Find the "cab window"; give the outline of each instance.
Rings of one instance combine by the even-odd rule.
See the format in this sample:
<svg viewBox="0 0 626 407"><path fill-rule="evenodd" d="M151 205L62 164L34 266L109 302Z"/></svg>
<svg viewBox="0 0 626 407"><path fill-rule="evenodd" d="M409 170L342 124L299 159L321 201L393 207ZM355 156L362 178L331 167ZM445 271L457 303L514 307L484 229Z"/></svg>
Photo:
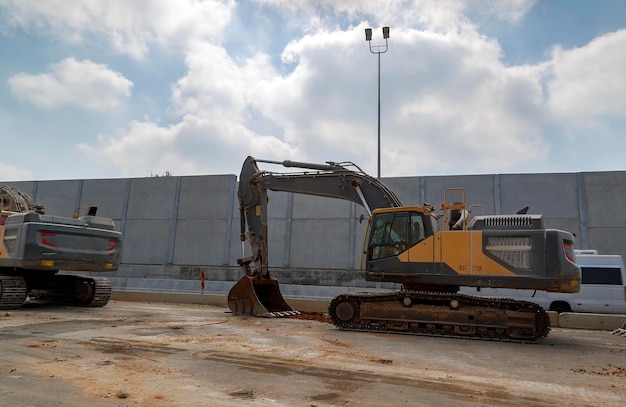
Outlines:
<svg viewBox="0 0 626 407"><path fill-rule="evenodd" d="M425 239L426 235L424 222L424 218L423 214L419 213L411 213L411 217L410 226L411 224L410 238L411 246L412 246L422 240Z"/></svg>
<svg viewBox="0 0 626 407"><path fill-rule="evenodd" d="M376 216L373 222L369 243L368 257L372 260L394 256L407 249L410 235L408 225L409 217L407 213L399 212L397 213L380 214Z"/></svg>

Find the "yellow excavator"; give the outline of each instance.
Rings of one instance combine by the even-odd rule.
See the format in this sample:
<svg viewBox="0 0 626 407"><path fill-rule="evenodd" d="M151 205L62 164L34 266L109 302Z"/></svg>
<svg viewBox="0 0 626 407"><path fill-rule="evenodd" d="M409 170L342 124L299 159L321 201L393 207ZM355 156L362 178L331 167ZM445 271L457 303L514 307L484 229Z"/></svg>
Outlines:
<svg viewBox="0 0 626 407"><path fill-rule="evenodd" d="M334 163L318 164L284 161L261 160L249 156L242 165L238 194L241 218L241 241L248 240L252 250L251 256L237 260L245 275L231 289L228 296L228 306L234 314L267 317L297 314L283 299L277 280L269 275L268 260L267 190L281 191L342 199L362 205L370 216L364 241L362 265L367 281L400 283L403 289L396 291L377 291L341 294L329 302L329 320L340 329L371 332L384 332L522 342L534 342L548 335L550 328L549 317L541 307L531 302L469 296L458 293L460 286L543 290L552 292L573 293L580 291L581 274L574 255L574 236L566 231L544 228L542 215L527 214L524 210L512 215L474 216L469 219L462 188L450 188L444 194L444 203L448 194L461 194L462 198L442 205L443 215L438 214L432 205L403 206L395 194L379 180L368 175L353 163ZM299 168L297 172L272 172L259 169L258 163L278 164L288 168Z"/></svg>

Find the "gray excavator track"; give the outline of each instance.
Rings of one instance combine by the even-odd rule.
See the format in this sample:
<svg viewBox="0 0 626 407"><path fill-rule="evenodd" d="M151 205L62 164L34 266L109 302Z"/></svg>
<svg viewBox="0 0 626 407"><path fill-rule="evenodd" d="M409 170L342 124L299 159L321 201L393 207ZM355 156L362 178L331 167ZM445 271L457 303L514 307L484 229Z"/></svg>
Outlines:
<svg viewBox="0 0 626 407"><path fill-rule="evenodd" d="M550 319L544 309L534 303L500 298L482 298L453 293L445 293L412 291L352 293L342 294L332 300L329 306L329 316L332 323L340 329L370 332L383 332L445 337L531 343L536 342L546 337L550 330Z"/></svg>
<svg viewBox="0 0 626 407"><path fill-rule="evenodd" d="M4 275L0 275L0 309L13 309L18 308L23 304L27 297L27 286L24 278L20 276Z"/></svg>
<svg viewBox="0 0 626 407"><path fill-rule="evenodd" d="M51 280L48 287L41 293L32 296L36 301L84 307L101 307L106 305L109 301L111 294L111 287L108 279L100 277L90 277L75 275L54 275Z"/></svg>
<svg viewBox="0 0 626 407"><path fill-rule="evenodd" d="M104 306L109 302L111 295L111 286L109 281L107 278L97 277L89 277L91 278L82 277L84 284L91 284L93 287L93 295L85 302L77 305L92 307L100 307Z"/></svg>

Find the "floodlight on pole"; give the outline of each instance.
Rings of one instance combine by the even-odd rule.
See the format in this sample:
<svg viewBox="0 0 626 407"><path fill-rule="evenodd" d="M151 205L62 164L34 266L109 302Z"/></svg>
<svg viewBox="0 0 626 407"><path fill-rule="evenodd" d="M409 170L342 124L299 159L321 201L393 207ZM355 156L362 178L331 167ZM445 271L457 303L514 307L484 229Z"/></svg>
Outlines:
<svg viewBox="0 0 626 407"><path fill-rule="evenodd" d="M384 39L388 39L389 37L389 27L383 27L382 29L383 33L383 37Z"/></svg>
<svg viewBox="0 0 626 407"><path fill-rule="evenodd" d="M382 28L383 37L385 41L384 45L371 45L372 35L372 28L365 28L365 34L366 40L369 44L370 52L378 55L378 143L377 174L377 178L381 178L381 146L380 123L381 102L380 99L380 55L388 51L388 40L390 35L390 30L388 26Z"/></svg>
<svg viewBox="0 0 626 407"><path fill-rule="evenodd" d="M365 31L366 37L366 41L371 41L372 37L372 29L370 28L366 28Z"/></svg>

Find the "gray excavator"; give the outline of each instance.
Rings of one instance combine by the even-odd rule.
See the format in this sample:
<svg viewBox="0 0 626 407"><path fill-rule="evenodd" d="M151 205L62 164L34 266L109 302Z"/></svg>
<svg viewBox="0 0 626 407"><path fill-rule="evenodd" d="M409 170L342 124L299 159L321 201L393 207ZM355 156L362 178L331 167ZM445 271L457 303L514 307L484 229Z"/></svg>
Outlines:
<svg viewBox="0 0 626 407"><path fill-rule="evenodd" d="M296 314L283 298L277 280L270 275L268 264L268 242L267 191L281 191L347 200L363 206L369 215L363 252L364 277L367 281L400 283L402 290L340 294L329 302L329 318L339 329L372 332L390 332L423 335L526 342L536 341L547 336L550 329L549 318L542 308L530 302L469 296L458 293L460 286L529 289L568 293L579 292L581 275L574 253L574 236L566 231L543 228L543 216L523 212L510 215L475 216L469 219L463 189L451 188L444 193L444 202L448 202L446 193L460 190L463 200L442 204L443 216L430 205L404 207L393 192L379 180L368 175L353 163L334 163L320 164L264 160L247 157L241 170L238 194L241 217L241 241L248 239L252 255L238 260L244 274L228 294L228 306L235 314L266 317L278 317ZM272 172L259 169L258 162L302 169L295 172Z"/></svg>
<svg viewBox="0 0 626 407"><path fill-rule="evenodd" d="M111 286L107 278L67 274L66 271L101 272L111 272L117 270L120 262L122 234L114 229L114 224L111 219L97 216L97 207L83 207L71 218L45 214L45 207L34 203L30 196L19 189L7 186L0 186L0 309L10 309L19 308L28 299L35 301L59 303L75 306L100 307L108 303L111 293ZM81 216L80 210L87 212Z"/></svg>

